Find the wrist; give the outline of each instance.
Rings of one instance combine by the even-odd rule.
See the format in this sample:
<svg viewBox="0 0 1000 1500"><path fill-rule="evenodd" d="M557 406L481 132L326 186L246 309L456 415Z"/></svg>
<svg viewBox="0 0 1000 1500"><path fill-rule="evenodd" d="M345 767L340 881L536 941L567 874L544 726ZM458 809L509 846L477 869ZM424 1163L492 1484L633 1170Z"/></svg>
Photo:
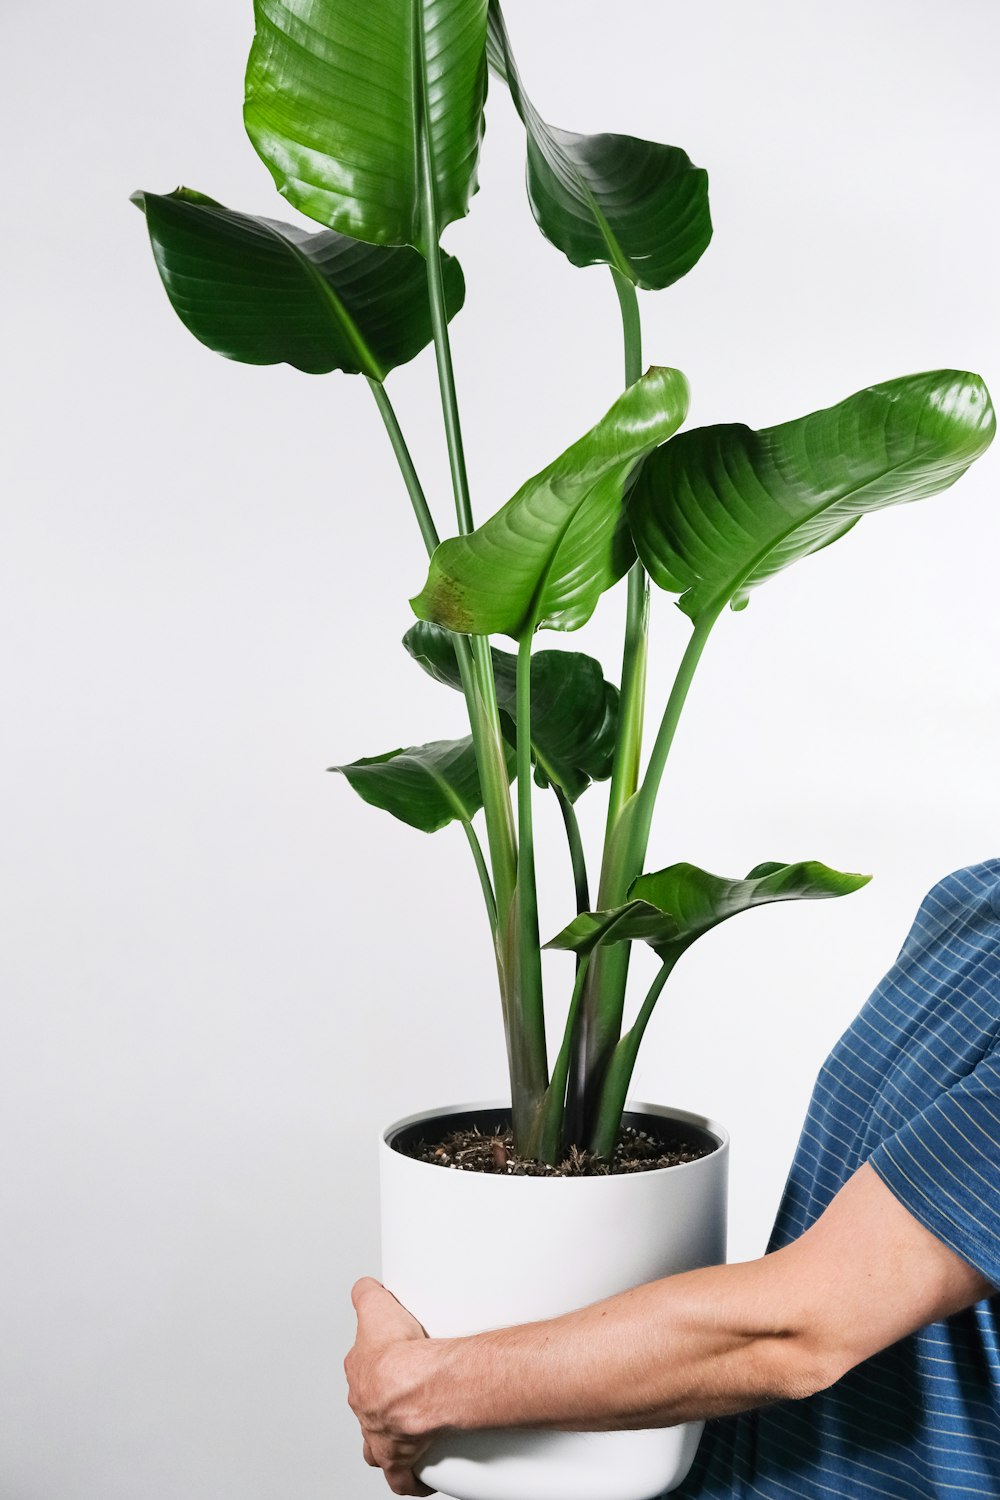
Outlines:
<svg viewBox="0 0 1000 1500"><path fill-rule="evenodd" d="M451 1378L454 1362L451 1353L453 1341L427 1338L405 1342L393 1355L392 1393L388 1402L388 1426L400 1435L419 1440L432 1437L446 1428L454 1428L460 1425L459 1400L461 1393L457 1382Z"/></svg>

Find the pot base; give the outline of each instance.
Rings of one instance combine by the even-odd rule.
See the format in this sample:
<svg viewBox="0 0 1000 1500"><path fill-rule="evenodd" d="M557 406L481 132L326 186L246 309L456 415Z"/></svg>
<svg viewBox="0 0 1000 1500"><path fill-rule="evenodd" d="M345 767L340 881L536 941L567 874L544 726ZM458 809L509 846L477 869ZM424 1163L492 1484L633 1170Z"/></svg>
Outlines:
<svg viewBox="0 0 1000 1500"><path fill-rule="evenodd" d="M448 1434L445 1451L437 1459L432 1449L418 1476L430 1487L455 1500L569 1500L654 1500L683 1482L693 1462L704 1424L690 1422L679 1427L625 1432L487 1431ZM665 1491L664 1475L673 1477Z"/></svg>

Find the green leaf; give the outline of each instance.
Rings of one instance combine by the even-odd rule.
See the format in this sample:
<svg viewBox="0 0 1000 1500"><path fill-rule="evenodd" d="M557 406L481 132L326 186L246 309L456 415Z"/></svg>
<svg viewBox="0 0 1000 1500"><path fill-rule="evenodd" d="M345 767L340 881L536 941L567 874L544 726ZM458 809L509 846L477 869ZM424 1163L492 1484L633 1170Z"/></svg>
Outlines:
<svg viewBox="0 0 1000 1500"><path fill-rule="evenodd" d="M483 801L478 768L471 736L394 750L374 757L365 757L348 764L331 766L330 770L342 774L363 800L390 813L402 821L424 832L434 832L456 819L469 822L481 807ZM513 773L513 756L508 756L508 770Z"/></svg>
<svg viewBox="0 0 1000 1500"><path fill-rule="evenodd" d="M167 195L137 192L132 199L145 213L156 264L170 302L185 325L204 345L229 358L256 365L285 362L308 373L324 373L336 369L382 380L390 370L414 357L433 338L425 262L412 248L373 246L331 231L306 232L297 227L236 212L193 190L181 188ZM465 282L457 260L443 255L445 288L449 318L462 307Z"/></svg>
<svg viewBox="0 0 1000 1500"><path fill-rule="evenodd" d="M311 218L351 236L378 244L409 244L428 252L421 198L423 178L421 139L426 124L432 170L431 185L441 227L465 214L474 191L486 88L485 39L488 0L381 0L367 5L354 0L255 0L256 31L246 71L245 125L253 145L270 170L282 195Z"/></svg>
<svg viewBox="0 0 1000 1500"><path fill-rule="evenodd" d="M646 459L631 490L627 509L636 548L648 572L661 587L681 594L680 607L693 619L713 614L730 601L736 609L745 604L749 591L798 559L816 552L848 532L862 516L886 507L927 497L952 485L990 444L996 427L988 390L979 376L953 371L938 371L898 379L863 390L834 407L758 432L738 424L691 429Z"/></svg>
<svg viewBox="0 0 1000 1500"><path fill-rule="evenodd" d="M788 900L829 898L848 894L866 885L871 876L838 872L816 861L789 864L767 863L754 867L743 880L718 877L688 863L679 863L655 873L640 876L630 888L628 902L612 910L582 913L545 946L586 954L599 946L631 940L646 941L665 962L673 960L697 939L726 919L757 906Z"/></svg>
<svg viewBox="0 0 1000 1500"><path fill-rule="evenodd" d="M679 280L696 264L712 239L707 172L695 167L682 149L617 134L578 135L547 125L527 97L517 71L499 4L492 0L489 19L488 54L491 67L506 82L527 134L527 188L532 212L544 235L577 266L604 264L614 267L638 287L660 290Z"/></svg>
<svg viewBox="0 0 1000 1500"><path fill-rule="evenodd" d="M554 783L574 802L594 780L607 779L611 774L618 715L619 690L604 679L600 663L585 654L543 649L532 656L531 689L532 752L538 784ZM434 625L419 621L403 637L404 648L430 676L454 689L461 689L453 634ZM516 741L516 655L493 648L492 656L498 703L505 737L512 747Z"/></svg>
<svg viewBox="0 0 1000 1500"><path fill-rule="evenodd" d="M529 480L505 506L471 534L446 540L434 552L424 590L411 602L417 617L461 633L504 633L517 639L539 626L563 630L577 629L590 618L601 594L625 574L635 557L622 509L623 490L637 460L677 431L687 412L688 384L680 371L654 367L622 394L601 421L542 472Z"/></svg>

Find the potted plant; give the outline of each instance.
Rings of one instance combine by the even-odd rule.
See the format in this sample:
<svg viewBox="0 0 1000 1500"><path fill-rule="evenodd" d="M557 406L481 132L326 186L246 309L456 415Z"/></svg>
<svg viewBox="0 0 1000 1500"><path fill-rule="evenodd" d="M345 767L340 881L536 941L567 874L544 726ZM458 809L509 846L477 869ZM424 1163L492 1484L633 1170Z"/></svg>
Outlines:
<svg viewBox="0 0 1000 1500"><path fill-rule="evenodd" d="M868 513L948 488L989 445L996 425L987 390L976 375L940 370L869 386L835 406L758 432L733 424L684 430L688 384L677 369L643 366L637 291L666 289L695 266L711 240L707 177L680 149L619 135L580 136L546 124L524 91L496 0L256 0L256 31L247 69L246 130L285 199L323 227L318 231L238 213L191 189L137 194L167 297L199 340L231 359L364 376L386 428L429 562L403 646L426 674L465 696L470 735L365 757L334 766L365 801L428 833L458 822L468 842L493 937L511 1083L510 1100L433 1109L388 1128L382 1142L384 1280L433 1333L449 1334L554 1314L647 1279L724 1258L727 1134L713 1121L628 1099L636 1055L657 1000L681 955L720 921L768 902L846 895L868 879L811 862L759 864L742 878L722 878L686 863L646 870L653 809L690 684L715 622L776 573L845 535ZM528 200L541 231L575 266L607 265L622 308L625 386L610 410L490 517L475 524L447 329L465 296L460 265L440 248L441 231L467 211L475 186L489 68L505 86L526 132ZM482 1433L442 1439L421 1472L428 1485L466 1500L646 1500L681 1482L699 1438L697 1424L680 1429L606 1434ZM433 343L454 498L457 533L442 541L384 384L390 372ZM537 790L559 801L573 873L565 926L546 945L567 952L561 1045L547 1057L532 815ZM650 584L674 596L691 632L646 758L642 758ZM602 594L621 582L628 593L623 661L617 685L590 656L533 648L539 630L575 631L589 620ZM610 783L606 829L594 897L574 804L595 780ZM624 1024L630 945L649 945L661 965L631 1025ZM493 648L492 635L509 636L515 651Z"/></svg>

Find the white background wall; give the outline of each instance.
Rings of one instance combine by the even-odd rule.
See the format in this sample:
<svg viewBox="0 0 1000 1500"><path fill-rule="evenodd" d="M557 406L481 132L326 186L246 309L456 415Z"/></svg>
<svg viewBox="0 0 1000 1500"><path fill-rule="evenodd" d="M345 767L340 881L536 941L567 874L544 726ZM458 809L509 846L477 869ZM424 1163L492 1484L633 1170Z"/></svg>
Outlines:
<svg viewBox="0 0 1000 1500"><path fill-rule="evenodd" d="M423 570L421 547L364 384L233 366L195 344L166 305L129 191L188 183L249 211L283 212L241 128L242 69L251 31L250 0L78 4L5 0L4 489L0 569L3 729L0 1383L1 1500L284 1500L377 1495L341 1396L352 1278L376 1267L374 1141L379 1126L410 1109L501 1092L503 1048L483 918L460 832L424 837L359 804L326 764L462 730L462 702L426 681L398 647ZM761 1251L817 1066L894 955L921 894L944 871L1000 851L997 454L946 496L884 516L759 592L745 614L722 621L690 702L656 829L653 855L735 873L764 858L816 857L878 875L869 890L840 904L767 911L722 930L686 960L649 1034L635 1092L720 1116L735 1132L732 1246L738 1258ZM680 287L643 298L647 358L682 366L693 386L693 421L776 422L834 401L878 378L946 364L978 369L1000 389L996 167L1000 10L988 0L761 0L509 2L508 18L528 86L549 118L572 129L615 129L679 143L709 169L717 242ZM480 198L445 242L464 262L470 296L453 333L478 514L483 517L605 410L621 384L617 309L607 273L574 271L536 232L522 195L522 133L499 89L490 105ZM390 384L442 518L447 481L428 354ZM668 599L656 600L651 699L661 703L686 626ZM568 913L565 857L551 810L543 810L545 930ZM575 640L617 672L623 597L615 593ZM601 791L585 810L591 835L602 823ZM569 961L550 966L554 998Z"/></svg>

